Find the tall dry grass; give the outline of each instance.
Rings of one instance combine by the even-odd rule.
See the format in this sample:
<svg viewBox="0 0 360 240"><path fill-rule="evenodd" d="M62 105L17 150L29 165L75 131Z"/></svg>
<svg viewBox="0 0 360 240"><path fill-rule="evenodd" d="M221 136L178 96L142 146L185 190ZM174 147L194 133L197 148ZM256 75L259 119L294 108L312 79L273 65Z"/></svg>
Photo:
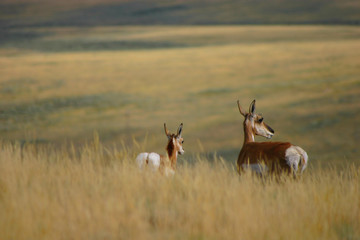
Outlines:
<svg viewBox="0 0 360 240"><path fill-rule="evenodd" d="M107 149L95 138L94 142L79 150L72 148L57 150L16 144L2 143L0 154L0 234L2 240L25 239L209 239L360 239L360 168L356 167L323 170L310 168L300 180L284 179L280 182L255 178L248 173L240 177L232 167L220 159L211 162L201 156L191 163L183 159L174 178L167 178L146 171L139 172L133 160L140 147L129 148L127 147Z"/></svg>

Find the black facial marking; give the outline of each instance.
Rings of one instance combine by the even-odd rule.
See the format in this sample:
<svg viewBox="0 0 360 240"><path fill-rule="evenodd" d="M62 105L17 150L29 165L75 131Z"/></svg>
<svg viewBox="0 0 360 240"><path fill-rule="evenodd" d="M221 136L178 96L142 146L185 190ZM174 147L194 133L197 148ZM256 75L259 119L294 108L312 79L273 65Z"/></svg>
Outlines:
<svg viewBox="0 0 360 240"><path fill-rule="evenodd" d="M269 126L265 124L267 128L270 132L274 134L274 130Z"/></svg>

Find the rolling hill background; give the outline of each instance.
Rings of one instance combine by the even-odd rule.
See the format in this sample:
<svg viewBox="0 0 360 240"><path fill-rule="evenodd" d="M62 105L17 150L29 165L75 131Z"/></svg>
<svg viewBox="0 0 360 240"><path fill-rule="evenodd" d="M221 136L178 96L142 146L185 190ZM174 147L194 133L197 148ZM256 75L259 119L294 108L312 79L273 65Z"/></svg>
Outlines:
<svg viewBox="0 0 360 240"><path fill-rule="evenodd" d="M256 0L249 1L215 0L170 1L80 0L76 1L34 0L2 0L0 6L0 132L2 140L62 145L68 141L80 145L93 138L93 132L98 132L102 142L110 145L124 141L131 144L134 138L141 142L148 133L150 139L145 148L152 151L163 151L164 139L162 126L165 121L173 130L183 121L188 153L216 152L232 162L237 157L242 141L241 120L236 108L236 100L240 99L246 107L255 97L259 102L259 107L277 133L274 140L291 141L305 148L314 162L329 162L358 161L359 118L359 77L360 2L351 0L320 0L312 1L274 0L270 1Z"/></svg>
<svg viewBox="0 0 360 240"><path fill-rule="evenodd" d="M167 1L159 0L155 1L139 0L134 1L120 0L93 0L89 1L85 0L73 1L68 0L62 1L50 0L22 0L14 1L6 0L0 2L0 25L3 29L9 27L48 26L93 26L116 25L166 25L170 24L175 25L244 24L360 24L360 2L355 0L305 0L301 1L287 0L217 0Z"/></svg>

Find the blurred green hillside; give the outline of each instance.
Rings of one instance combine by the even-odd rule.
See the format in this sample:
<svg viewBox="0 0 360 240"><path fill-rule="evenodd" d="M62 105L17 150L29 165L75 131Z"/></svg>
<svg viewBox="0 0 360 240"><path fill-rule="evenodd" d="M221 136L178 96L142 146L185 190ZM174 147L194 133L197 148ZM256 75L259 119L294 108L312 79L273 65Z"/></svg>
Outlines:
<svg viewBox="0 0 360 240"><path fill-rule="evenodd" d="M291 141L307 150L312 162L358 162L360 130L359 126L360 118L360 28L355 26L120 26L86 28L70 27L25 29L17 33L37 35L33 40L9 40L0 47L0 137L5 140L53 144L60 146L67 142L82 144L92 139L94 131L98 132L102 142L107 145L132 144L134 136L146 151L164 152L166 140L163 130L163 122L167 123L170 130L174 131L183 122L186 154L184 158L189 159L193 153L218 153L233 163L243 142L242 118L237 109L236 102L238 98L245 109L256 97L258 112L263 113L265 120L275 131L274 141ZM142 143L148 134L147 144ZM259 141L267 140L259 137Z"/></svg>
<svg viewBox="0 0 360 240"><path fill-rule="evenodd" d="M169 24L184 25L235 24L360 24L360 2L356 0L304 0L300 1L288 0L211 0L171 1L157 0L153 1L141 0L130 1L122 0L81 0L75 1L67 0L63 1L51 0L2 0L0 4L0 27L5 28L9 27L44 26L48 27L57 26L93 26L116 25L160 25Z"/></svg>
<svg viewBox="0 0 360 240"><path fill-rule="evenodd" d="M236 100L240 99L245 108L255 97L258 101L258 110L263 113L267 123L276 130L275 141L290 141L305 148L314 162L359 161L360 81L360 2L352 0L307 0L303 1L283 0L254 0L250 1L214 0L170 1L80 0L76 1L38 0L1 0L0 5L0 135L3 140L52 144L59 146L70 142L82 144L93 138L94 131L99 133L101 141L107 145L126 143L133 144L133 137L138 141L143 141L148 133L148 142L142 145L148 151L163 151L165 142L162 126L165 121L173 132L180 123L184 123L185 148L190 158L191 153L218 153L232 161L236 158L242 143L242 120L237 110Z"/></svg>

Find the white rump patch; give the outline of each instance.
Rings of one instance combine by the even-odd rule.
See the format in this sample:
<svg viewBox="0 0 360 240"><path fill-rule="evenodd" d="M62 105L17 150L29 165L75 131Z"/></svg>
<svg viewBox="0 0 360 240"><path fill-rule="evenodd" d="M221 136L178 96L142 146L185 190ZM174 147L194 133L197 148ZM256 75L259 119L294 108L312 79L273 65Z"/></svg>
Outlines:
<svg viewBox="0 0 360 240"><path fill-rule="evenodd" d="M137 158L136 156L136 161L138 165L139 168L142 169L143 169L144 165L145 167L147 156L148 158L148 154L149 153L146 152L138 154Z"/></svg>
<svg viewBox="0 0 360 240"><path fill-rule="evenodd" d="M286 150L285 155L286 160L288 165L295 171L293 172L297 172L300 163L301 167L302 165L301 172L303 172L304 171L307 165L308 161L308 156L306 152L301 148L297 146L292 146ZM301 162L299 161L303 160L303 162Z"/></svg>
<svg viewBox="0 0 360 240"><path fill-rule="evenodd" d="M147 167L148 166L151 170L155 171L158 170L158 169L160 165L160 155L156 153L152 152L152 153L143 152L145 153L141 153L136 157L136 161L138 165L139 169L143 169Z"/></svg>
<svg viewBox="0 0 360 240"><path fill-rule="evenodd" d="M285 158L288 165L289 166L293 169L294 172L297 172L298 168L301 158L300 154L294 146L292 146L288 148L285 153Z"/></svg>

